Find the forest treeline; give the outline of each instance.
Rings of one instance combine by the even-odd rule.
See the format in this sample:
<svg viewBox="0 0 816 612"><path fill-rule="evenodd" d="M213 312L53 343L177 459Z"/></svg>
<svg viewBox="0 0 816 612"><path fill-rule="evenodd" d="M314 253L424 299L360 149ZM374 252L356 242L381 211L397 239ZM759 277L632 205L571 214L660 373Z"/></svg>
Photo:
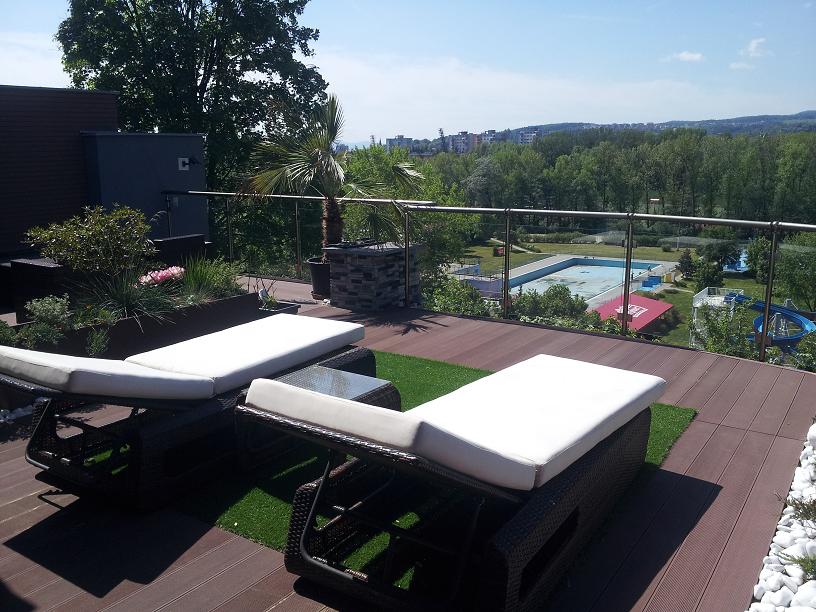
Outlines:
<svg viewBox="0 0 816 612"><path fill-rule="evenodd" d="M601 128L574 132L559 132L536 139L530 146L505 143L485 145L468 154L440 153L419 163L420 168L440 177L447 189L458 187L466 204L475 206L653 213L810 223L816 223L816 132L762 135L707 135L703 130L681 129L653 133L636 130L613 130Z"/></svg>

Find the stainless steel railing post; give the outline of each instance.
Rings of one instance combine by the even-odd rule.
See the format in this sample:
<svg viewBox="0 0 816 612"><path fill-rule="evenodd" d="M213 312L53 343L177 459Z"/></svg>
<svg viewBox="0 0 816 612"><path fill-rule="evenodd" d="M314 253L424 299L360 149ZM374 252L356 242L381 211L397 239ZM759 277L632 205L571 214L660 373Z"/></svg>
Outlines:
<svg viewBox="0 0 816 612"><path fill-rule="evenodd" d="M631 280L632 254L633 250L633 221L631 216L628 221L626 243L625 268L622 309L621 317L622 335L627 336L629 325L629 299Z"/></svg>
<svg viewBox="0 0 816 612"><path fill-rule="evenodd" d="M504 253L504 268L502 288L502 318L506 319L509 317L510 305L510 287L509 283L511 248L512 250L511 239L511 209L507 208L505 211L505 230Z"/></svg>
<svg viewBox="0 0 816 612"><path fill-rule="evenodd" d="M762 328L762 333L760 334L759 353L759 360L764 362L766 355L767 341L769 333L770 315L770 306L772 299L775 270L775 263L777 255L779 229L778 228L778 222L773 222L771 248L769 262L768 276L765 293L765 299L763 311Z"/></svg>
<svg viewBox="0 0 816 612"><path fill-rule="evenodd" d="M410 247L410 211L406 208L403 209L404 215L404 307L407 308L411 306L411 292Z"/></svg>

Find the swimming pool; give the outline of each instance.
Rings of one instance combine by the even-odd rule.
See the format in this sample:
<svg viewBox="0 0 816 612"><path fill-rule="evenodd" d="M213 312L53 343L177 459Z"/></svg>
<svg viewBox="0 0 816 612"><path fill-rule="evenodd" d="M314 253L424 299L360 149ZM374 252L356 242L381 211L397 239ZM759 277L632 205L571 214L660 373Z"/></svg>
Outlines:
<svg viewBox="0 0 816 612"><path fill-rule="evenodd" d="M586 298L592 298L624 283L624 260L575 257L566 259L525 272L510 279L511 290L517 293L523 291L534 291L543 292L552 285L561 284L568 286L573 294ZM632 265L635 277L660 265L655 262L633 261Z"/></svg>

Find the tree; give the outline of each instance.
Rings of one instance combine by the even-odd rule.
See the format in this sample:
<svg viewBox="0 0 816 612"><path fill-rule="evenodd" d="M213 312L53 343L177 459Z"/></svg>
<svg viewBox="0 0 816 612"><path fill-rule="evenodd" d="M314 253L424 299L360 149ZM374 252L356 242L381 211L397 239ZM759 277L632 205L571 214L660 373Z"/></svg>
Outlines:
<svg viewBox="0 0 816 612"><path fill-rule="evenodd" d="M732 228L721 226L706 227L701 234L703 237L711 239L710 241L697 249L698 253L707 260L716 262L721 266L734 264L740 260L742 249L736 240L736 236Z"/></svg>
<svg viewBox="0 0 816 612"><path fill-rule="evenodd" d="M689 248L685 248L678 259L678 269L685 278L689 278L693 276L695 271L696 265Z"/></svg>
<svg viewBox="0 0 816 612"><path fill-rule="evenodd" d="M816 233L802 232L787 238L780 247L780 256L776 270L776 279L782 291L795 302L797 306L811 311L816 310Z"/></svg>
<svg viewBox="0 0 816 612"><path fill-rule="evenodd" d="M705 259L701 259L697 264L694 276L696 283L696 291L701 291L707 287L718 287L722 285L723 281L723 274L721 265L716 262Z"/></svg>
<svg viewBox="0 0 816 612"><path fill-rule="evenodd" d="M343 237L343 221L340 199L346 197L364 197L383 194L387 186L369 176L355 175L349 165L349 151L337 149L337 145L343 126L343 115L337 98L330 94L326 102L312 114L300 136L275 135L257 146L252 159L255 173L251 180L252 189L263 194L284 193L320 196L323 200L322 231L322 246L341 242ZM400 161L389 167L392 185L415 189L423 177L410 162Z"/></svg>
<svg viewBox="0 0 816 612"><path fill-rule="evenodd" d="M206 133L207 173L210 186L226 187L247 161L250 151L263 132L296 130L305 115L323 99L326 84L315 68L297 59L297 54L307 57L313 55L308 43L317 39L318 31L297 25L307 0L71 0L68 17L60 24L57 36L63 52L63 64L75 87L119 91L119 116L122 129L137 131Z"/></svg>
<svg viewBox="0 0 816 612"><path fill-rule="evenodd" d="M750 271L754 275L757 282L762 283L767 283L768 277L770 260L771 242L763 236L758 236L750 241L747 247L747 264Z"/></svg>
<svg viewBox="0 0 816 612"><path fill-rule="evenodd" d="M758 359L758 349L752 338L754 313L750 311L747 305L734 305L733 311L727 308L719 308L705 304L699 309L695 323L691 331L693 339L706 350L711 352L739 357L754 359Z"/></svg>
<svg viewBox="0 0 816 612"><path fill-rule="evenodd" d="M511 311L515 319L522 317L549 319L561 317L570 318L580 318L586 314L587 304L581 296L573 296L566 285L556 284L547 288L544 292L532 291L525 291L513 300Z"/></svg>

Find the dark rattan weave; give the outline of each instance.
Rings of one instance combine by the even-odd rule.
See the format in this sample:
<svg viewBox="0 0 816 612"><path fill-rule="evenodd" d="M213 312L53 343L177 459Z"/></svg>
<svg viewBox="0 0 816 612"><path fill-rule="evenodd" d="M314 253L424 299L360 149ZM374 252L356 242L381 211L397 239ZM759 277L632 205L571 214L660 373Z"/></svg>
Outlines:
<svg viewBox="0 0 816 612"><path fill-rule="evenodd" d="M259 410L240 406L235 411L245 419L252 419L289 434L309 439L329 448L358 457L333 470L326 479L318 505L314 502L322 479L300 487L295 498L285 558L288 570L386 609L414 609L543 610L548 595L642 465L648 439L650 411L646 410L608 437L562 473L532 492L512 491L493 486L406 453ZM419 483L435 483L435 496L450 497L453 491L459 496L449 504L455 511L440 514L424 532L436 548L448 550L426 560L427 574L448 576L429 590L397 589L391 585L391 576L379 583L375 576L344 568L341 562L352 544L361 542L371 535L371 523L342 512L319 529L308 520L315 504L320 512L344 507L379 517L383 525L404 512L404 492ZM466 541L475 506L482 509L472 543ZM394 553L404 538L392 537L387 557L393 566L400 553ZM465 559L461 576L453 570L457 558ZM419 555L415 547L408 555Z"/></svg>
<svg viewBox="0 0 816 612"><path fill-rule="evenodd" d="M44 470L49 481L70 488L75 487L114 496L139 507L151 507L165 502L176 494L177 489L211 478L215 471L231 464L235 454L234 409L246 390L235 390L199 403L121 398L105 398L73 395L3 376L0 385L37 396L33 417L34 431L28 443L26 454L28 461ZM375 374L374 354L366 348L346 347L298 367L315 363L367 375ZM100 426L90 425L82 420L82 411L98 404L131 407L130 417Z"/></svg>

